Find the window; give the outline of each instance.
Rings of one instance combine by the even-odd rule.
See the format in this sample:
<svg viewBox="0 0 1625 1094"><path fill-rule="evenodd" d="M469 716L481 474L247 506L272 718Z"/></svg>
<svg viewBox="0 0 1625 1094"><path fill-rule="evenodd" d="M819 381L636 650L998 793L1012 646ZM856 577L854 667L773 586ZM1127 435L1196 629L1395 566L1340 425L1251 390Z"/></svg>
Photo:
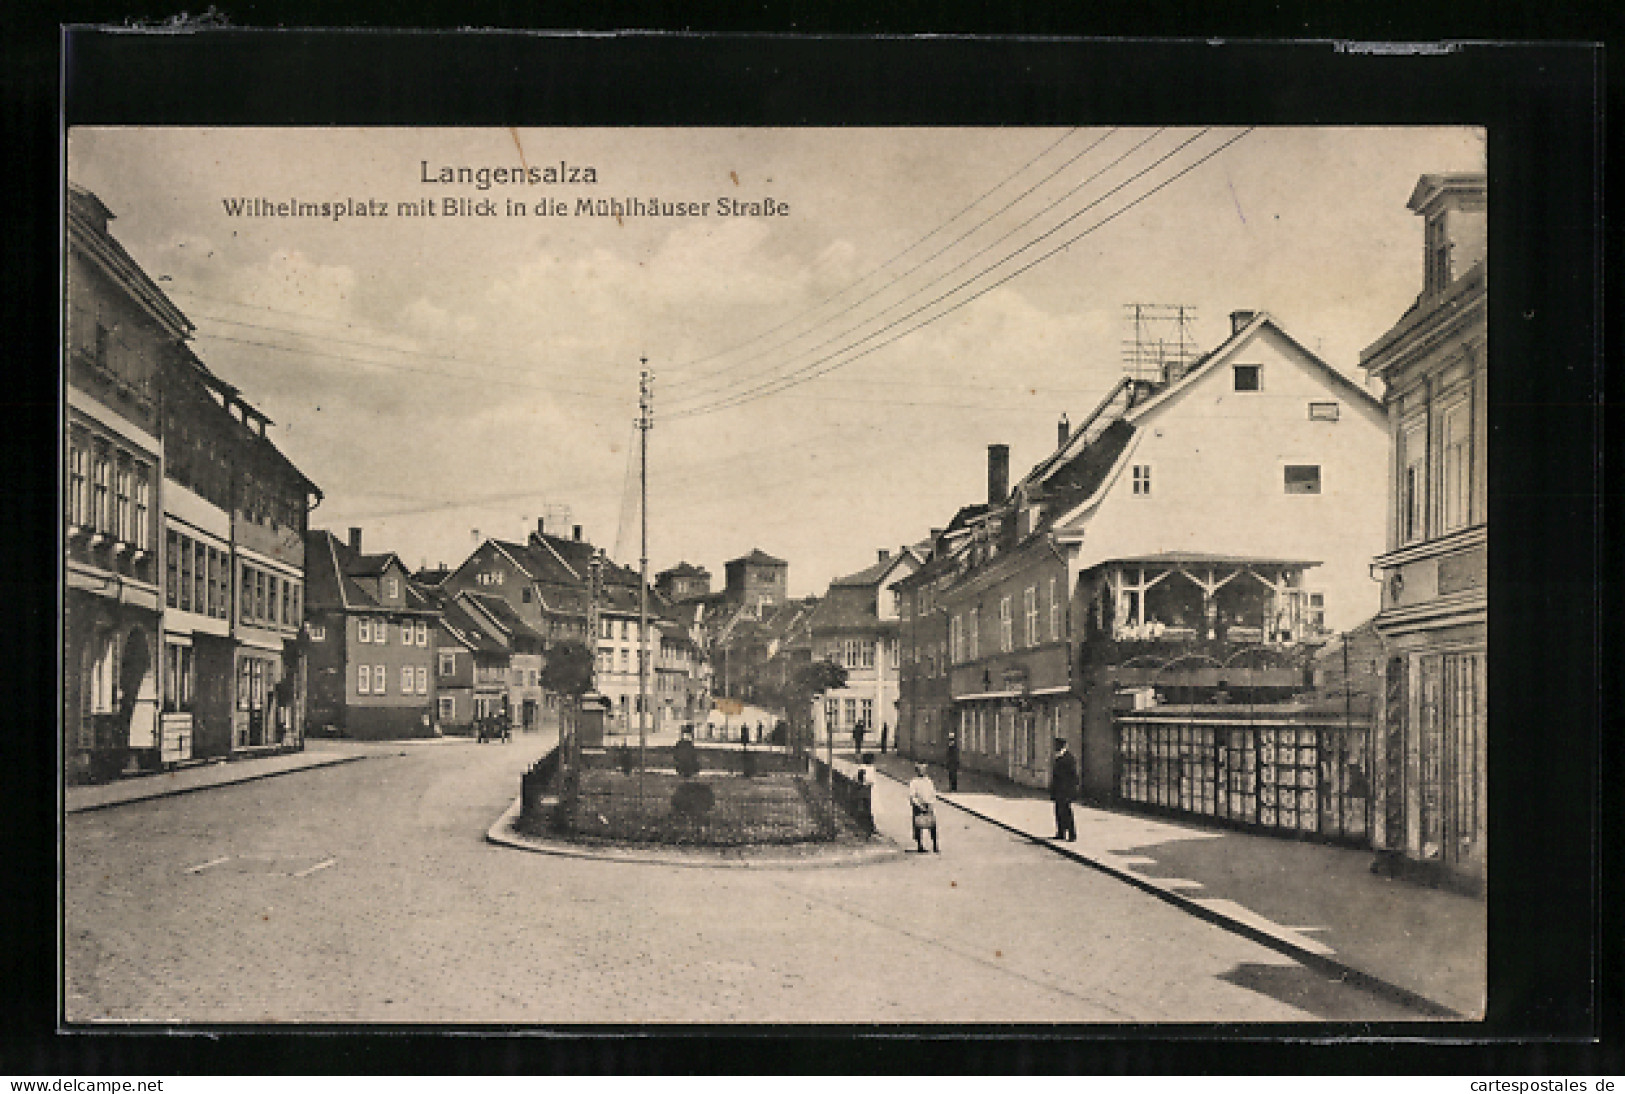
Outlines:
<svg viewBox="0 0 1625 1094"><path fill-rule="evenodd" d="M439 650L438 655L438 672L440 676L445 677L454 675L456 671L455 656L455 650Z"/></svg>
<svg viewBox="0 0 1625 1094"><path fill-rule="evenodd" d="M1405 429L1401 438L1400 456L1403 461L1399 494L1401 543L1413 542L1426 536L1425 508L1426 496L1426 444L1425 423L1417 422Z"/></svg>
<svg viewBox="0 0 1625 1094"><path fill-rule="evenodd" d="M417 666L415 670L416 684L416 695L426 695L428 690L427 685L427 679L428 675L426 666Z"/></svg>
<svg viewBox="0 0 1625 1094"><path fill-rule="evenodd" d="M1037 586L1029 586L1024 591L1024 605L1026 626L1025 631L1025 643L1029 646L1037 645L1039 641L1039 610L1037 604Z"/></svg>
<svg viewBox="0 0 1625 1094"><path fill-rule="evenodd" d="M254 618L263 621L266 617L266 595L267 575L259 571L255 571L255 588L254 593L255 597Z"/></svg>
<svg viewBox="0 0 1625 1094"><path fill-rule="evenodd" d="M292 597L293 625L298 626L303 619L302 608L302 585L296 583L293 588Z"/></svg>
<svg viewBox="0 0 1625 1094"><path fill-rule="evenodd" d="M856 725L858 716L857 711L857 700L854 698L848 698L844 700L844 724L849 727Z"/></svg>
<svg viewBox="0 0 1625 1094"><path fill-rule="evenodd" d="M1134 465L1132 469L1132 492L1134 496L1150 496L1152 487L1151 470L1150 465Z"/></svg>
<svg viewBox="0 0 1625 1094"><path fill-rule="evenodd" d="M1234 390L1239 391L1261 391L1261 366L1254 364L1239 364L1233 366Z"/></svg>
<svg viewBox="0 0 1625 1094"><path fill-rule="evenodd" d="M144 464L137 464L135 470L134 525L130 539L138 547L144 549L148 546L150 537L150 479L149 468Z"/></svg>
<svg viewBox="0 0 1625 1094"><path fill-rule="evenodd" d="M206 545L195 541L192 545L193 561L193 610L200 614L206 614L208 610L208 549Z"/></svg>
<svg viewBox="0 0 1625 1094"><path fill-rule="evenodd" d="M521 594L522 602L528 604L532 602L533 594L533 588L527 585L522 589Z"/></svg>
<svg viewBox="0 0 1625 1094"><path fill-rule="evenodd" d="M178 643L167 643L165 647L165 658L163 692L163 708L165 712L183 712L192 710L193 678L193 650L191 646Z"/></svg>
<svg viewBox="0 0 1625 1094"><path fill-rule="evenodd" d="M838 725L839 721L839 699L825 699L825 723L827 728L832 729Z"/></svg>
<svg viewBox="0 0 1625 1094"><path fill-rule="evenodd" d="M1284 489L1287 494L1321 494L1321 484L1320 467L1316 465L1286 465L1284 469Z"/></svg>
<svg viewBox="0 0 1625 1094"><path fill-rule="evenodd" d="M267 589L267 594L265 618L267 622L274 623L278 622L278 597L280 582L277 575L271 574L266 577Z"/></svg>
<svg viewBox="0 0 1625 1094"><path fill-rule="evenodd" d="M70 524L80 526L87 524L86 438L76 432L71 436L68 457L67 519Z"/></svg>
<svg viewBox="0 0 1625 1094"><path fill-rule="evenodd" d="M400 624L401 644L410 647L413 643L413 625L411 620L403 620Z"/></svg>
<svg viewBox="0 0 1625 1094"><path fill-rule="evenodd" d="M416 622L414 626L415 636L415 644L421 648L426 648L428 644L428 629L427 622L421 620Z"/></svg>
<svg viewBox="0 0 1625 1094"><path fill-rule="evenodd" d="M1312 421L1320 421L1335 422L1339 420L1340 414L1340 404L1335 401L1313 402L1308 403L1308 418Z"/></svg>
<svg viewBox="0 0 1625 1094"><path fill-rule="evenodd" d="M113 531L116 537L123 542L132 539L132 501L133 475L128 461L121 458L117 466L115 482L116 486L116 505Z"/></svg>
<svg viewBox="0 0 1625 1094"><path fill-rule="evenodd" d="M174 529L166 530L166 605L172 608L178 607L179 583L180 538Z"/></svg>
<svg viewBox="0 0 1625 1094"><path fill-rule="evenodd" d="M628 640L630 636L629 621L624 619L620 621L620 636L621 640Z"/></svg>
<svg viewBox="0 0 1625 1094"><path fill-rule="evenodd" d="M862 723L866 726L871 726L873 719L873 700L865 698L860 701L860 716Z"/></svg>
<svg viewBox="0 0 1625 1094"><path fill-rule="evenodd" d="M109 477L111 472L110 457L105 445L97 441L93 465L92 492L92 523L96 531L102 533L109 531L110 516L109 511Z"/></svg>
<svg viewBox="0 0 1625 1094"><path fill-rule="evenodd" d="M968 623L967 651L969 660L973 661L979 659L979 607L970 609Z"/></svg>
<svg viewBox="0 0 1625 1094"><path fill-rule="evenodd" d="M281 622L285 625L290 625L296 623L291 610L292 582L285 578L282 584L282 592L280 608L281 612Z"/></svg>
<svg viewBox="0 0 1625 1094"><path fill-rule="evenodd" d="M899 665L899 645L896 641L887 645L889 667L895 671Z"/></svg>
<svg viewBox="0 0 1625 1094"><path fill-rule="evenodd" d="M220 617L220 574L221 562L220 551L210 546L207 551L206 565L207 579L207 614L212 617Z"/></svg>
<svg viewBox="0 0 1625 1094"><path fill-rule="evenodd" d="M325 625L311 625L309 628L309 637L312 642L322 642L326 640Z"/></svg>
<svg viewBox="0 0 1625 1094"><path fill-rule="evenodd" d="M1441 416L1441 532L1448 532L1466 526L1469 516L1470 432L1466 402L1460 402L1446 409Z"/></svg>
<svg viewBox="0 0 1625 1094"><path fill-rule="evenodd" d="M629 651L624 648L620 648L618 657L619 671L623 672L627 672L629 668Z"/></svg>
<svg viewBox="0 0 1625 1094"><path fill-rule="evenodd" d="M437 704L437 711L439 719L443 722L450 722L455 720L455 696L443 695L438 697Z"/></svg>
<svg viewBox="0 0 1625 1094"><path fill-rule="evenodd" d="M246 623L252 621L252 569L245 564L240 567L240 621Z"/></svg>
<svg viewBox="0 0 1625 1094"><path fill-rule="evenodd" d="M401 671L401 690L402 694L410 695L413 691L413 683L414 675L412 666L402 666Z"/></svg>
<svg viewBox="0 0 1625 1094"><path fill-rule="evenodd" d="M370 694L370 666L363 664L357 666L357 690L358 694Z"/></svg>
<svg viewBox="0 0 1625 1094"><path fill-rule="evenodd" d="M365 644L371 642L371 620L363 618L358 621L357 627L358 629L358 642Z"/></svg>
<svg viewBox="0 0 1625 1094"><path fill-rule="evenodd" d="M1062 636L1061 628L1062 614L1062 607L1057 594L1057 578L1051 577L1048 585L1050 621L1049 619L1050 640L1059 640Z"/></svg>
<svg viewBox="0 0 1625 1094"><path fill-rule="evenodd" d="M606 618L600 619L599 624L600 637L606 639L613 639L614 635L614 621Z"/></svg>
<svg viewBox="0 0 1625 1094"><path fill-rule="evenodd" d="M387 621L383 619L379 619L374 622L372 630L373 636L372 640L374 644L387 645L388 639L388 628Z"/></svg>
<svg viewBox="0 0 1625 1094"><path fill-rule="evenodd" d="M1000 652L1010 652L1013 648L1013 629L1011 599L1008 595L1000 599Z"/></svg>
<svg viewBox="0 0 1625 1094"><path fill-rule="evenodd" d="M400 598L399 579L391 576L386 583L387 597L392 600Z"/></svg>
<svg viewBox="0 0 1625 1094"><path fill-rule="evenodd" d="M381 695L386 693L386 674L384 665L379 664L374 666L374 693Z"/></svg>
<svg viewBox="0 0 1625 1094"><path fill-rule="evenodd" d="M955 614L950 621L950 635L952 655L954 664L963 663L965 659L965 649L963 623L963 617Z"/></svg>
<svg viewBox="0 0 1625 1094"><path fill-rule="evenodd" d="M1312 633L1324 632L1326 628L1325 597L1324 592L1309 592L1307 598L1306 625Z"/></svg>
<svg viewBox="0 0 1625 1094"><path fill-rule="evenodd" d="M194 556L192 541L187 537L179 535L177 545L180 558L179 575L180 583L178 608L182 611L193 611L194 567Z"/></svg>

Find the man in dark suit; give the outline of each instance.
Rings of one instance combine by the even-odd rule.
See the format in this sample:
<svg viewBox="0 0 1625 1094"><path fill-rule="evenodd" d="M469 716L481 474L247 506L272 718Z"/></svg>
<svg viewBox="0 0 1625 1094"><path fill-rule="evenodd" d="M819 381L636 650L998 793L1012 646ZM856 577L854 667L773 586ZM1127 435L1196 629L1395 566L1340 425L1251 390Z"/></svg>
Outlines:
<svg viewBox="0 0 1625 1094"><path fill-rule="evenodd" d="M958 778L960 766L960 753L956 737L950 735L946 748L946 766L950 791L957 792L958 788Z"/></svg>
<svg viewBox="0 0 1625 1094"><path fill-rule="evenodd" d="M1051 797L1054 807L1057 831L1053 838L1076 841L1076 829L1072 803L1078 792L1078 767L1075 757L1069 752L1065 738L1055 738L1056 751L1052 766Z"/></svg>

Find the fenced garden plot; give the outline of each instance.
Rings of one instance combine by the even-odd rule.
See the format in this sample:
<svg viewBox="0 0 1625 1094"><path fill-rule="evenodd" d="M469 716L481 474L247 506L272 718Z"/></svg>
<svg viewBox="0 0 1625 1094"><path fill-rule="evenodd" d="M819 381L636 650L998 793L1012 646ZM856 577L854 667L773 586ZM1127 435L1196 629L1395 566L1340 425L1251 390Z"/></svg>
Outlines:
<svg viewBox="0 0 1625 1094"><path fill-rule="evenodd" d="M559 823L565 833L578 837L685 845L728 846L832 840L852 826L840 824L826 797L812 790L804 776L776 773L754 778L725 776L684 779L671 772L649 770L627 774L615 768L589 768L579 771L561 799Z"/></svg>

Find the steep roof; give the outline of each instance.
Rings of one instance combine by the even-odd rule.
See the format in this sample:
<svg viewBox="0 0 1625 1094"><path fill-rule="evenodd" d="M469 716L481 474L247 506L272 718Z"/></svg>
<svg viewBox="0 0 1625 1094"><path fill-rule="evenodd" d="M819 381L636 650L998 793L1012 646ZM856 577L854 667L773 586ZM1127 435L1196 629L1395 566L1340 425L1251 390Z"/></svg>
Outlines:
<svg viewBox="0 0 1625 1094"><path fill-rule="evenodd" d="M740 563L746 563L754 565L788 566L787 562L769 555L757 548L753 548L749 554L729 561L727 565L731 566Z"/></svg>
<svg viewBox="0 0 1625 1094"><path fill-rule="evenodd" d="M428 599L440 614L443 627L453 638L472 651L478 653L500 654L506 651L504 645L488 631L483 621L474 613L468 610L458 599L437 588L425 593Z"/></svg>
<svg viewBox="0 0 1625 1094"><path fill-rule="evenodd" d="M874 585L832 585L814 610L810 621L811 629L816 632L843 630L872 630L880 628L882 624L878 616Z"/></svg>
<svg viewBox="0 0 1625 1094"><path fill-rule="evenodd" d="M680 561L679 563L657 574L657 578L670 576L674 577L711 576L709 572L702 567L691 564L686 561Z"/></svg>
<svg viewBox="0 0 1625 1094"><path fill-rule="evenodd" d="M471 592L463 595L481 610L510 638L530 639L536 641L543 641L543 636L525 621L504 598L491 594Z"/></svg>

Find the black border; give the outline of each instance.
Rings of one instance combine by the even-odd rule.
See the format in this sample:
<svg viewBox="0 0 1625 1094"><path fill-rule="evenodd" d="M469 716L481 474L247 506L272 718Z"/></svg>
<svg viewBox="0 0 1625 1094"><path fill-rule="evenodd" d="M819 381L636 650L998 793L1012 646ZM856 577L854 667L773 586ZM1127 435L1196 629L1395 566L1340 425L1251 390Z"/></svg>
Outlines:
<svg viewBox="0 0 1625 1094"><path fill-rule="evenodd" d="M4 1070L51 1074L267 1072L403 1073L910 1072L1304 1073L1366 1071L1467 1073L1622 1069L1617 1042L1590 1040L1618 1025L1617 936L1607 949L1597 869L1616 879L1618 815L1617 779L1598 790L1599 763L1619 775L1618 737L1601 738L1599 551L1602 51L1582 44L1466 45L1444 54L1388 55L1344 50L1330 42L831 38L753 34L596 36L217 30L156 34L80 29L62 39L65 124L726 125L1021 125L1090 123L1485 124L1491 132L1491 572L1491 1014L1484 1026L1425 1026L1426 1034L1469 1043L1350 1043L1351 1032L1415 1037L1419 1027L1184 1027L1066 1030L819 1029L636 1031L569 1030L560 1038L447 1036L425 1031L226 1032L217 1039L144 1033L52 1035L56 1003L55 908L8 886L4 905L26 915L36 946L5 958L23 1013L4 1032ZM8 537L6 572L25 577L22 673L31 732L8 767L25 793L7 795L15 867L44 894L55 867L54 779L54 623L55 515L54 435L42 428L8 434L9 467L32 467L20 536ZM11 261L56 254L56 104L38 93L55 82L54 49L11 49L10 118L35 130L22 162L42 199L13 231ZM39 362L54 360L56 277L51 267L28 315ZM22 383L13 411L54 422L54 384ZM590 8L556 15L554 25L674 25ZM1391 19L1350 26L1336 13L1320 16L1318 33L1400 38ZM858 31L927 29L886 8ZM1530 19L1525 35L1577 26L1573 10ZM1273 33L1303 33L1311 20L1277 7ZM831 30L831 16L789 14L793 30ZM289 4L274 22L314 22L323 15ZM500 7L457 23L512 23L516 14ZM771 17L752 7L735 24L760 30ZM433 21L399 4L387 22ZM1018 7L1020 30L1054 29ZM1212 33L1194 13L1179 33Z"/></svg>

